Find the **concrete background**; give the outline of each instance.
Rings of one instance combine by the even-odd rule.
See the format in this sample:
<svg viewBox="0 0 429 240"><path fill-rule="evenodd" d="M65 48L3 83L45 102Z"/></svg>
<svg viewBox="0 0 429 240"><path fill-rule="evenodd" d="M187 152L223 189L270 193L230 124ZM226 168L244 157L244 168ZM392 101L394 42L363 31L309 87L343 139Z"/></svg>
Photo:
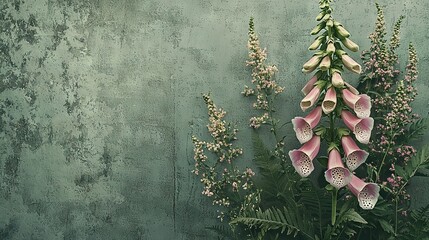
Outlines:
<svg viewBox="0 0 429 240"><path fill-rule="evenodd" d="M210 91L216 103L228 111L228 119L241 125L239 138L247 140L250 132L245 126L251 114L250 101L239 94L245 84L250 84L250 71L245 68L248 19L253 16L263 46L268 48L269 62L277 65L280 71L276 79L287 88L279 101L283 104L278 115L286 121L301 113L299 106L301 95L297 93L309 78L301 73L301 66L311 55L306 49L313 38L308 33L315 24L314 19L318 12L318 1L284 0L263 1L249 0L228 1L224 0L121 0L2 0L0 6L0 239L212 239L212 235L204 228L212 223L215 215L209 201L201 196L202 187L191 172L193 166L191 135L205 136L206 111L200 94ZM406 17L402 29L401 66L405 64L408 42L414 42L420 58L420 78L417 84L420 93L414 105L417 112L424 115L428 112L429 41L429 0L408 0L400 1L378 0L385 10L387 24L390 28L402 13ZM368 34L373 31L376 14L374 1L339 0L334 2L336 19L344 23L362 49L369 49ZM413 191L417 193L413 201L416 206L428 203L427 183L420 179ZM290 149L299 145L290 133L287 142ZM251 153L247 151L242 161L249 166ZM349 75L347 81L356 82L356 77ZM239 145L245 146L249 142L242 140ZM359 54L353 54L354 59L359 59Z"/></svg>

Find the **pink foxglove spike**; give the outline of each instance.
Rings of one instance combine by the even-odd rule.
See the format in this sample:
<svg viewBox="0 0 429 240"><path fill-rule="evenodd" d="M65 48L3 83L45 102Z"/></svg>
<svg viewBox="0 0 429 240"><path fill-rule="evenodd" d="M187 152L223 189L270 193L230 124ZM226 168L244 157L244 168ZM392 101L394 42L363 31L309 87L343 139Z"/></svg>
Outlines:
<svg viewBox="0 0 429 240"><path fill-rule="evenodd" d="M301 144L308 142L313 136L313 132L312 130L319 122L321 118L322 114L322 110L320 106L312 110L305 118L301 117L296 117L292 120L293 128L296 134L297 139L298 139Z"/></svg>
<svg viewBox="0 0 429 240"><path fill-rule="evenodd" d="M303 98L300 104L302 110L305 111L309 108L311 107L317 102L320 95L320 88L316 86Z"/></svg>
<svg viewBox="0 0 429 240"><path fill-rule="evenodd" d="M352 175L348 169L344 167L340 154L337 149L333 148L329 153L328 164L328 169L325 173L325 178L327 182L328 182L334 187L338 189L345 186L351 181L351 177Z"/></svg>
<svg viewBox="0 0 429 240"><path fill-rule="evenodd" d="M302 72L303 71L305 73L309 73L315 70L318 66L321 60L321 56L319 55L315 55L309 59L303 66Z"/></svg>
<svg viewBox="0 0 429 240"><path fill-rule="evenodd" d="M345 67L349 70L355 73L360 74L361 72L361 66L356 62L349 56L345 54L341 56L342 61Z"/></svg>
<svg viewBox="0 0 429 240"><path fill-rule="evenodd" d="M294 167L298 174L302 177L306 177L311 174L311 173L314 169L313 160L317 155L319 151L320 147L320 136L314 135L312 139L303 145L300 149L296 149L289 151L289 156L292 162L293 167Z"/></svg>
<svg viewBox="0 0 429 240"><path fill-rule="evenodd" d="M346 164L348 168L352 171L353 171L358 168L361 164L365 162L369 154L369 153L359 148L352 138L351 136L343 136L341 140L342 146L346 156L345 157Z"/></svg>
<svg viewBox="0 0 429 240"><path fill-rule="evenodd" d="M351 130L352 130L356 138L359 142L364 144L368 144L374 124L374 121L372 117L362 118L363 119L357 117L352 113L344 109L341 113L341 117L343 120L346 126Z"/></svg>
<svg viewBox="0 0 429 240"><path fill-rule="evenodd" d="M363 209L368 210L373 209L376 204L378 200L380 187L377 184L373 183L366 183L362 180L356 176L352 175L352 179L350 183L349 182L348 187L353 194L358 198L359 206Z"/></svg>
<svg viewBox="0 0 429 240"><path fill-rule="evenodd" d="M326 91L325 97L322 103L322 108L324 113L327 114L331 113L335 109L337 102L336 92L334 88L332 87Z"/></svg>
<svg viewBox="0 0 429 240"><path fill-rule="evenodd" d="M345 84L343 79L342 78L340 73L336 72L335 71L332 75L332 77L331 82L333 86L339 88L344 86L344 84Z"/></svg>
<svg viewBox="0 0 429 240"><path fill-rule="evenodd" d="M369 96L365 94L357 95L353 94L352 92L347 89L343 89L342 93L343 95L343 100L346 105L352 109L356 114L358 118L365 118L370 116L371 110L371 100Z"/></svg>
<svg viewBox="0 0 429 240"><path fill-rule="evenodd" d="M306 95L314 88L314 84L317 82L318 78L318 74L315 74L307 83L302 89L301 92L305 95Z"/></svg>

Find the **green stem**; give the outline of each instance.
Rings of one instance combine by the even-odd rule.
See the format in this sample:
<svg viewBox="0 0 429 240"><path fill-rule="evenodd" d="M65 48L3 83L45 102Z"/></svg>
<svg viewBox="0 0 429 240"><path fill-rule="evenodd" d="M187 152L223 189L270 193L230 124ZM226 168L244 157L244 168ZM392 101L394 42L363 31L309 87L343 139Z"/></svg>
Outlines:
<svg viewBox="0 0 429 240"><path fill-rule="evenodd" d="M332 192L332 205L331 218L331 222L332 226L335 226L336 218L337 199L337 195L338 191L335 187L334 190Z"/></svg>
<svg viewBox="0 0 429 240"><path fill-rule="evenodd" d="M380 179L380 173L383 166L385 162L385 160L389 151L390 151L391 146L391 142L392 142L395 135L396 135L396 131L393 135L393 128L392 131L390 133L391 138L389 140L388 146L385 152L382 160L378 169L377 170L377 175L376 177L378 182Z"/></svg>
<svg viewBox="0 0 429 240"><path fill-rule="evenodd" d="M395 201L395 230L394 234L396 238L398 226L398 196L396 196Z"/></svg>

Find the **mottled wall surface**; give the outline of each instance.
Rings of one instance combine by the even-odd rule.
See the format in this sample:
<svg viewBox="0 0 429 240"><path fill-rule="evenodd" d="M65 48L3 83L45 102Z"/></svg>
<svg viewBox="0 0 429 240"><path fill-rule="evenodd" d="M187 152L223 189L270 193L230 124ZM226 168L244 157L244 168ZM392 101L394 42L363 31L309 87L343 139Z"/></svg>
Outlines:
<svg viewBox="0 0 429 240"><path fill-rule="evenodd" d="M240 124L240 139L247 139L250 133L245 127L250 113L249 102L240 96L243 84L249 84L249 70L245 68L248 18L253 15L263 45L268 48L270 62L276 64L280 70L278 81L287 88L280 100L285 102L279 113L286 120L301 113L298 106L301 96L297 93L307 79L300 71L302 64L311 55L306 49L313 38L307 35L315 23L313 19L318 14L317 1L279 0L264 2L253 0L224 1L194 0L173 1L169 0L93 0L2 0L0 7L0 239L211 239L210 233L203 228L213 223L216 214L210 207L210 202L201 196L201 187L191 171L193 162L190 134L205 135L206 113L200 93L210 91L217 104L227 110L229 119ZM380 0L385 9L387 25L392 26L401 13L406 16L402 30L401 65L405 64L407 42L414 41L420 58L420 77L417 86L420 93L414 105L418 112L424 115L428 112L429 93L429 55L427 26L429 22L429 2L425 0L390 1ZM361 3L350 0L335 1L336 18L343 22L352 33L354 39L364 50L369 47L368 35L373 29L376 13L373 1ZM415 205L427 203L427 195L418 190ZM291 136L287 142L291 149L299 144ZM420 189L428 182L418 180L414 189ZM246 152L243 162L249 165L250 153ZM242 140L239 145L245 146L248 141ZM349 75L351 81L356 81L356 77Z"/></svg>

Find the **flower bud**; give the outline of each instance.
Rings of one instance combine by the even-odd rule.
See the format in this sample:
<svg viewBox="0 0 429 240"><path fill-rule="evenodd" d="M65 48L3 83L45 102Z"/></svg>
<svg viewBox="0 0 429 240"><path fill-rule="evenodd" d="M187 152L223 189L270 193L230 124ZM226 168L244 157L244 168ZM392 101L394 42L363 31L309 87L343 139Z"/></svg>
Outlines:
<svg viewBox="0 0 429 240"><path fill-rule="evenodd" d="M330 18L326 23L326 26L331 27L333 27L333 22Z"/></svg>
<svg viewBox="0 0 429 240"><path fill-rule="evenodd" d="M325 56L322 60L319 66L322 71L326 71L330 68L331 64L331 60L330 56Z"/></svg>
<svg viewBox="0 0 429 240"><path fill-rule="evenodd" d="M324 21L328 21L326 20L330 19L331 15L330 14L326 14L322 19Z"/></svg>
<svg viewBox="0 0 429 240"><path fill-rule="evenodd" d="M310 34L313 35L314 35L318 34L321 30L325 28L326 24L325 22L323 22L319 23L316 27L314 27Z"/></svg>
<svg viewBox="0 0 429 240"><path fill-rule="evenodd" d="M311 50L316 50L321 45L323 41L323 37L318 37L318 39L317 37L313 43L312 43L308 49Z"/></svg>
<svg viewBox="0 0 429 240"><path fill-rule="evenodd" d="M333 43L331 42L329 42L327 46L327 49L326 50L327 54L331 54L335 52L335 47Z"/></svg>
<svg viewBox="0 0 429 240"><path fill-rule="evenodd" d="M316 69L319 64L319 63L321 60L321 56L319 55L315 55L307 61L303 66L302 72L307 73L311 72Z"/></svg>
<svg viewBox="0 0 429 240"><path fill-rule="evenodd" d="M349 39L347 38L343 39L341 41L345 47L346 47L350 50L354 52L357 52L359 50L359 46L355 43Z"/></svg>
<svg viewBox="0 0 429 240"><path fill-rule="evenodd" d="M344 65L347 69L355 73L360 74L361 72L361 66L357 63L349 56L345 54L341 56L343 58L341 58Z"/></svg>
<svg viewBox="0 0 429 240"><path fill-rule="evenodd" d="M325 13L323 10L322 12L320 12L316 18L316 21L319 21L324 17Z"/></svg>
<svg viewBox="0 0 429 240"><path fill-rule="evenodd" d="M337 72L334 72L332 75L332 80L331 78L332 84L332 85L336 87L336 88L340 88L344 86L344 81L341 76L341 74Z"/></svg>
<svg viewBox="0 0 429 240"><path fill-rule="evenodd" d="M337 32L338 33L340 38L347 38L351 35L350 34L343 26L339 25L335 27Z"/></svg>

